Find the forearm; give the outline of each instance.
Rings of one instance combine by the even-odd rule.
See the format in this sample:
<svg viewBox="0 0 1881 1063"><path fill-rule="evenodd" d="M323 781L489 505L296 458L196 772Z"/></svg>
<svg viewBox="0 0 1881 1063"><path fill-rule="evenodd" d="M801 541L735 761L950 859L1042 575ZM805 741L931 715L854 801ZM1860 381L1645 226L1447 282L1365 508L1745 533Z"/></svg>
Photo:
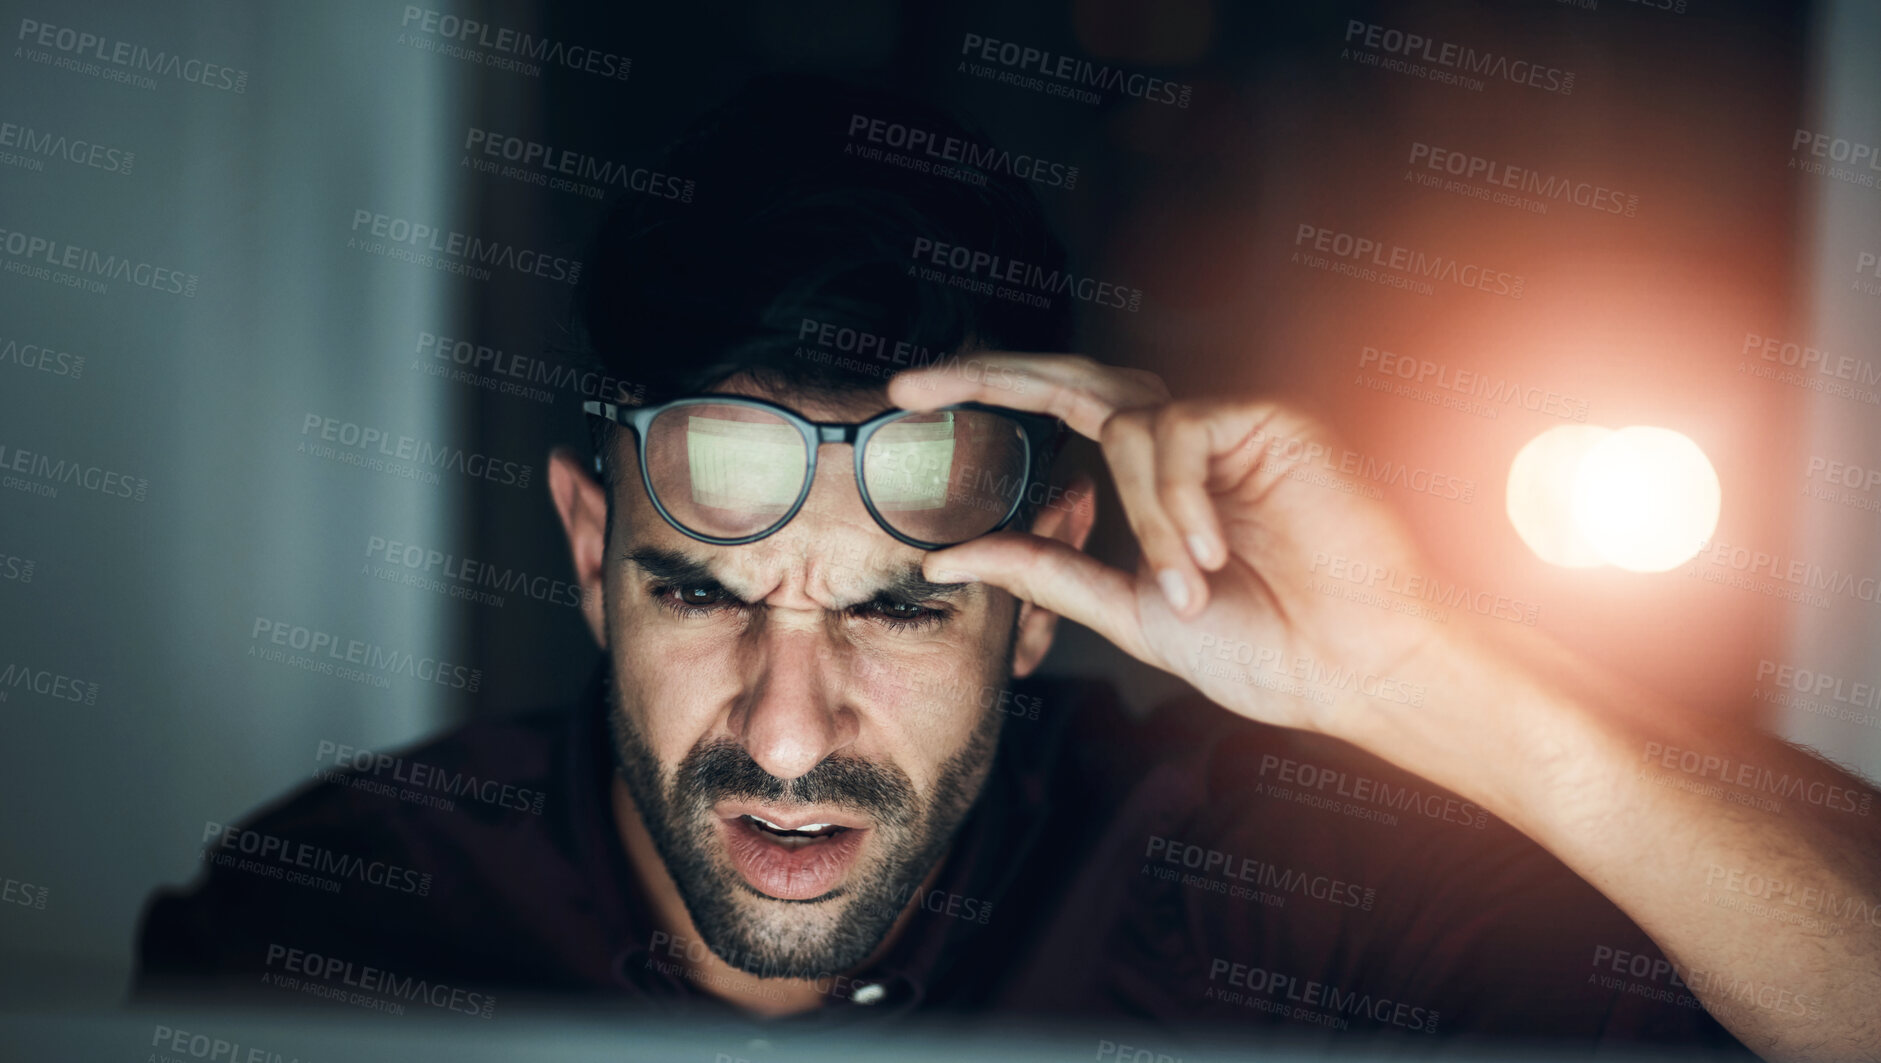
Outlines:
<svg viewBox="0 0 1881 1063"><path fill-rule="evenodd" d="M1343 718L1339 736L1465 796L1525 833L1608 897L1654 938L1697 997L1746 1044L1773 1059L1881 1057L1881 863L1881 809L1868 785L1774 738L1715 718L1700 718L1613 680L1600 679L1551 644L1536 638L1516 647L1451 642L1412 665L1430 691L1420 709L1374 700Z"/></svg>

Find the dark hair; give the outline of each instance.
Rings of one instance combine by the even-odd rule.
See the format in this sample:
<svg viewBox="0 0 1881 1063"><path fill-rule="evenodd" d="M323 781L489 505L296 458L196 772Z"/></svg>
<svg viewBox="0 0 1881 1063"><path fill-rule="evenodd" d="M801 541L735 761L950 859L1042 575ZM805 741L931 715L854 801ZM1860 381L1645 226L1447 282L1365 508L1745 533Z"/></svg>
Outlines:
<svg viewBox="0 0 1881 1063"><path fill-rule="evenodd" d="M585 356L648 403L706 390L741 374L781 393L840 394L881 390L897 366L886 361L859 369L838 367L800 354L800 327L808 320L911 345L932 359L970 348L1070 350L1072 318L1065 299L1043 308L999 300L913 275L915 241L924 238L1055 270L1064 268L1065 250L1047 225L1040 203L1024 178L965 167L958 177L919 171L868 154L879 145L851 132L853 122L879 121L986 148L991 143L946 111L887 90L807 74L755 77L691 127L666 152L657 168L690 186L689 197L627 194L611 211L591 249L575 301L574 330ZM596 447L605 455L612 429L597 418ZM1033 473L1042 480L1052 456L1043 454Z"/></svg>

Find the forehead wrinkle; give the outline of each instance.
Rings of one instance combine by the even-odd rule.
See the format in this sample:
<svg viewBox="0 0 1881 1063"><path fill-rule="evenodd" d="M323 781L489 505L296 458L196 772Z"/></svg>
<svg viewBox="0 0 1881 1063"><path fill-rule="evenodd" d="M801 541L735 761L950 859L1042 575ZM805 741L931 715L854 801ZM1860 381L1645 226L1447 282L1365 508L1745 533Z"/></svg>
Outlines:
<svg viewBox="0 0 1881 1063"><path fill-rule="evenodd" d="M879 549L886 538L872 522L842 520L843 524L858 534L840 534L841 529L829 529L796 537L787 552L793 568L802 573L801 586L805 596L831 611L839 611L878 597L904 577L910 568L918 575L919 561L895 563L892 552Z"/></svg>
<svg viewBox="0 0 1881 1063"><path fill-rule="evenodd" d="M798 540L799 554L805 565L807 579L833 599L854 585L869 586L876 573L887 566L886 553L881 547L892 542L865 513L822 514L822 519L838 525L814 536L805 535Z"/></svg>

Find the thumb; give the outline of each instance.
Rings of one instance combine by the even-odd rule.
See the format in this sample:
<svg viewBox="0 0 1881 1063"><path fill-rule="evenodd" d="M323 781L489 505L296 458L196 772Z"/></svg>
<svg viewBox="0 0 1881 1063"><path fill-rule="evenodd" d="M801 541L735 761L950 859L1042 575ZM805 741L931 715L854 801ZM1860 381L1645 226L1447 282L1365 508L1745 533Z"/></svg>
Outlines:
<svg viewBox="0 0 1881 1063"><path fill-rule="evenodd" d="M1023 532L1009 531L985 536L960 545L928 554L922 567L925 578L938 582L981 582L1001 588L1032 604L1089 628L1140 660L1153 664L1137 612L1137 596L1133 578L1060 541Z"/></svg>

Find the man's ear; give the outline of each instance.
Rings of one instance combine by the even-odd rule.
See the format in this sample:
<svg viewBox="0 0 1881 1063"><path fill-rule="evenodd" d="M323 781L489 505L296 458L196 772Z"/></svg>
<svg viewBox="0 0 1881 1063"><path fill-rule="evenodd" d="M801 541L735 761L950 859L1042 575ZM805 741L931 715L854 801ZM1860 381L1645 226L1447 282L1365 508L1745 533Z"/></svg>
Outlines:
<svg viewBox="0 0 1881 1063"><path fill-rule="evenodd" d="M606 646L602 593L607 519L607 497L605 487L590 470L593 466L570 447L557 447L550 454L548 466L549 489L569 546L576 580L581 592L581 611L598 645Z"/></svg>
<svg viewBox="0 0 1881 1063"><path fill-rule="evenodd" d="M1035 516L1031 534L1060 541L1076 549L1082 550L1095 522L1095 484L1088 475L1080 473L1073 477L1069 487L1061 489L1054 486ZM1025 678L1044 660L1054 638L1058 616L1031 603L1021 601L1017 620L1017 634L1013 657L1013 678Z"/></svg>

